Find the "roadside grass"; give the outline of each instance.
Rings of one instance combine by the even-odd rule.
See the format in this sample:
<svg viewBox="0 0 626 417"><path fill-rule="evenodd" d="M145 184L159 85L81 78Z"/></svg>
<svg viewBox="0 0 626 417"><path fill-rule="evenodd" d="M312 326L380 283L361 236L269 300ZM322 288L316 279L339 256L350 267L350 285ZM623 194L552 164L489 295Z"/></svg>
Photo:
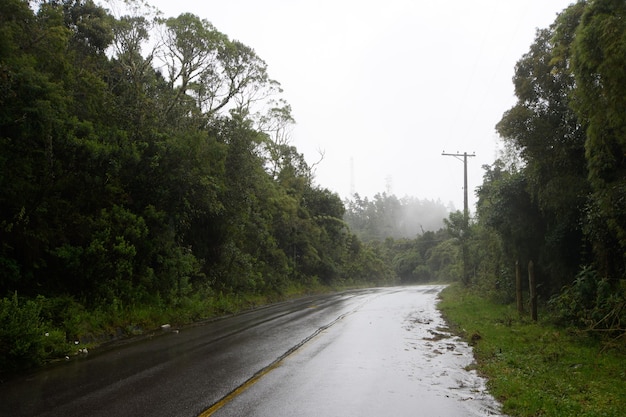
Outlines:
<svg viewBox="0 0 626 417"><path fill-rule="evenodd" d="M624 416L626 412L626 345L607 345L597 338L576 330L557 327L540 310L540 319L537 324L525 317L519 317L514 305L501 305L464 289L458 285L452 285L442 291L439 308L453 329L473 345L477 371L488 378L488 386L492 395L502 403L504 413L510 416L562 416L613 417Z"/></svg>
<svg viewBox="0 0 626 417"><path fill-rule="evenodd" d="M273 292L256 293L215 292L208 289L173 298L167 302L157 297L150 302L133 305L125 305L117 299L106 305L88 309L71 297L38 297L34 300L22 299L16 293L10 298L0 298L0 357L0 382L6 378L10 378L22 372L35 370L43 365L63 361L102 349L112 344L123 343L138 337L150 337L159 333L162 325L168 324L167 329L175 329L238 313L269 304L309 295L335 292L356 287L347 283L342 286L327 286L317 283L306 285L293 283Z"/></svg>

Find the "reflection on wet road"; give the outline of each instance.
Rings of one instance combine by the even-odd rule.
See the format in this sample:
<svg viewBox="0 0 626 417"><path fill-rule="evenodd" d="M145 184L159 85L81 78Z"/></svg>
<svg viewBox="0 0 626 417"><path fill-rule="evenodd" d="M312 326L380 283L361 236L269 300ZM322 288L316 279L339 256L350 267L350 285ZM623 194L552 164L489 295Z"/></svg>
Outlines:
<svg viewBox="0 0 626 417"><path fill-rule="evenodd" d="M465 416L498 415L498 404L485 392L484 381L473 372L464 369L472 360L471 349L457 338L449 335L435 305L440 286L409 287L352 291L334 295L313 297L277 304L243 314L103 352L0 385L0 416L62 416L83 415L112 417L133 415L168 416L365 416L392 415Z"/></svg>
<svg viewBox="0 0 626 417"><path fill-rule="evenodd" d="M486 391L485 381L473 372L464 369L472 362L471 348L459 339L449 334L444 322L435 307L437 294L441 288L420 286L382 291L333 326L326 329L252 385L211 414L217 417L234 416L416 416L488 416L499 415L499 406Z"/></svg>

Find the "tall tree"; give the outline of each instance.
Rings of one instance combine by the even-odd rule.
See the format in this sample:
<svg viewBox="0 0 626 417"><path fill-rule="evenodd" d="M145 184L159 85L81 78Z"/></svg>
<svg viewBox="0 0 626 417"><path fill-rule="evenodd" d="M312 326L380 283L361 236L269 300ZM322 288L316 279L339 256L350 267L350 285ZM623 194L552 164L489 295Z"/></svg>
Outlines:
<svg viewBox="0 0 626 417"><path fill-rule="evenodd" d="M238 41L231 40L224 34L218 31L211 23L192 14L186 13L174 18L170 18L164 21L165 31L162 50L158 53L166 66L169 84L176 92L166 110L166 115L170 115L179 105L188 110L192 102L201 113L204 123L219 113L229 110L234 110L243 114L250 114L250 105L254 102L265 98L279 90L279 84L268 76L266 63L257 56L253 49Z"/></svg>
<svg viewBox="0 0 626 417"><path fill-rule="evenodd" d="M623 277L626 272L626 204L626 90L626 75L624 71L626 64L626 3L616 0L597 0L589 2L576 33L574 44L573 64L577 84L575 109L586 127L587 139L585 146L590 180L593 191L593 199L589 209L589 217L595 229L592 234L602 273L611 277Z"/></svg>
<svg viewBox="0 0 626 417"><path fill-rule="evenodd" d="M502 245L501 249L505 258L504 262L514 266L516 261L525 266L530 261L539 264L539 268L544 268L540 261L541 255L545 250L544 236L546 227L544 219L528 191L528 186L524 171L507 171L499 160L491 167L487 167L482 183L477 192L478 198L477 211L479 222L483 225L496 232L501 239ZM546 288L553 284L544 281Z"/></svg>
<svg viewBox="0 0 626 417"><path fill-rule="evenodd" d="M577 116L571 108L571 97L576 85L571 67L571 44L577 26L584 8L584 3L577 3L562 12L549 29L539 30L529 52L517 63L514 78L515 92L518 100L515 106L505 113L497 128L499 134L516 148L525 164L518 176L523 179L532 203L538 207L540 219L531 223L545 223L544 235L539 235L535 246L543 247L543 251L535 255L542 257L533 259L546 275L545 288L555 292L573 277L578 267L584 240L582 228L582 213L588 198L589 190L586 179L586 167L584 147L585 133Z"/></svg>

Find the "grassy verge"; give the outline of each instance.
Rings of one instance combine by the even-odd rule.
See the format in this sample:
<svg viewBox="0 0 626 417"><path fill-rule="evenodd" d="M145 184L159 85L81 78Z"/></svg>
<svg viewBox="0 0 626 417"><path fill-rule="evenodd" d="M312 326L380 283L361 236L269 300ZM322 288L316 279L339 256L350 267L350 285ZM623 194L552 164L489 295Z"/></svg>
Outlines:
<svg viewBox="0 0 626 417"><path fill-rule="evenodd" d="M490 391L503 405L503 412L511 416L559 416L616 417L625 415L626 405L626 346L607 348L598 340L580 332L557 327L545 319L535 323L524 317L520 318L514 306L499 305L453 284L442 292L439 307L450 324L473 345L477 370L488 378Z"/></svg>
<svg viewBox="0 0 626 417"><path fill-rule="evenodd" d="M92 309L87 309L71 297L23 299L16 294L9 298L0 298L0 375L0 381L51 363L63 361L101 349L114 343L124 343L133 338L156 335L161 331L161 325L168 324L170 329L198 323L248 310L272 303L309 295L338 291L345 288L329 287L318 284L306 286L293 284L279 292L263 294L216 293L212 291L201 291L178 298L166 303L157 298L153 302L136 305L124 305L118 301Z"/></svg>

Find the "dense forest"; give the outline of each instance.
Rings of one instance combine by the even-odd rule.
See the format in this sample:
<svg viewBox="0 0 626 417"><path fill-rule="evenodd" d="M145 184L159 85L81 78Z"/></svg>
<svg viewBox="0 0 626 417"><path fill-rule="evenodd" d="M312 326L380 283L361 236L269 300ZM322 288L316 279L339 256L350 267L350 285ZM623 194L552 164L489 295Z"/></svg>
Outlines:
<svg viewBox="0 0 626 417"><path fill-rule="evenodd" d="M578 1L561 12L550 27L537 31L536 38L529 50L517 63L513 80L517 103L505 113L496 128L506 146L503 156L485 169L483 183L478 190L477 214L464 240L469 249L468 261L472 284L498 295L505 301L512 300L516 260L522 267L522 273L526 275L526 267L532 260L539 283L539 295L563 324L576 325L590 331L623 338L626 328L626 75L626 2L611 0Z"/></svg>
<svg viewBox="0 0 626 417"><path fill-rule="evenodd" d="M289 140L289 129L295 122L278 82L271 78L266 64L252 48L229 38L209 22L191 14L165 18L141 1L127 1L124 13L114 13L90 0L0 1L0 375L75 353L76 347L138 333L165 320L192 321L229 311L229 303L247 303L260 295L266 300L322 288L458 280L505 303L514 299L514 263L524 266L533 261L539 282L540 299L560 322L620 338L626 331L626 62L626 5L617 0L580 1L563 11L549 28L538 30L534 43L517 64L513 81L517 102L495 126L505 145L502 156L486 169L472 218L458 211L451 213L439 203L378 193L372 200L355 195L343 202L337 194L316 184L312 168Z"/></svg>

